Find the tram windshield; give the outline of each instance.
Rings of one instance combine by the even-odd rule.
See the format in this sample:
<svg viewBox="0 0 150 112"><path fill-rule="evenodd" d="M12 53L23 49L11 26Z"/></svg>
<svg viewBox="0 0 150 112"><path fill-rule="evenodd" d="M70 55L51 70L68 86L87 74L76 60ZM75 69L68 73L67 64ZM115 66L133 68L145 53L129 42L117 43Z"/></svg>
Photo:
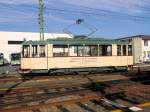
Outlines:
<svg viewBox="0 0 150 112"><path fill-rule="evenodd" d="M4 57L3 53L0 53L0 60L4 58Z"/></svg>
<svg viewBox="0 0 150 112"><path fill-rule="evenodd" d="M3 59L3 53L0 53L0 59Z"/></svg>
<svg viewBox="0 0 150 112"><path fill-rule="evenodd" d="M20 60L21 56L21 54L19 53L14 53L12 54L11 55L11 60Z"/></svg>

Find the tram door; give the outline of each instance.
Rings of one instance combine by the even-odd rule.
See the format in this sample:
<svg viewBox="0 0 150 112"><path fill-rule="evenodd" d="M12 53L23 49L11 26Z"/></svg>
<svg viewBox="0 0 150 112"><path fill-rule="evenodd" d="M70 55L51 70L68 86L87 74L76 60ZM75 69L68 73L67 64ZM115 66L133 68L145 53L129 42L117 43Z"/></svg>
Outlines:
<svg viewBox="0 0 150 112"><path fill-rule="evenodd" d="M46 53L47 49L46 45L38 45L37 48L38 46L37 51L38 57L38 61L36 62L38 65L39 69L47 69L48 67L48 59L46 54L48 53Z"/></svg>

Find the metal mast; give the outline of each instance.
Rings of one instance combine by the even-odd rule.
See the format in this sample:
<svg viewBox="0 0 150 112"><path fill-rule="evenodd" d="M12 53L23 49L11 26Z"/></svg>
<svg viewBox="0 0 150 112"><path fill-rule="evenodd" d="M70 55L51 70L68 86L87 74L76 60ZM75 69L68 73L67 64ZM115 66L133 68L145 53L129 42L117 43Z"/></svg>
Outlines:
<svg viewBox="0 0 150 112"><path fill-rule="evenodd" d="M40 34L40 40L44 40L44 22L43 9L43 0L39 0L39 20Z"/></svg>

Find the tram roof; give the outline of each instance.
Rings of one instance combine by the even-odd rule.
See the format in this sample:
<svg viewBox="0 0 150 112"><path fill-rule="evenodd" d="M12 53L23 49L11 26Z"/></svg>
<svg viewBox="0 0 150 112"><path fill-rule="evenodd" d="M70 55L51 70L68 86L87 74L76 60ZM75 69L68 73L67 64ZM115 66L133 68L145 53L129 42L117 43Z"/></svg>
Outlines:
<svg viewBox="0 0 150 112"><path fill-rule="evenodd" d="M84 45L82 44L89 45L99 45L97 44L101 45L105 45L116 44L129 44L129 42L124 40L115 40L111 39L113 40L107 39L100 39L96 38L80 39L68 38L62 39L58 38L60 39L49 39L42 41L25 41L24 40L23 45L30 45L28 44L37 45L43 45L47 44L62 45L69 45L67 44L72 45Z"/></svg>

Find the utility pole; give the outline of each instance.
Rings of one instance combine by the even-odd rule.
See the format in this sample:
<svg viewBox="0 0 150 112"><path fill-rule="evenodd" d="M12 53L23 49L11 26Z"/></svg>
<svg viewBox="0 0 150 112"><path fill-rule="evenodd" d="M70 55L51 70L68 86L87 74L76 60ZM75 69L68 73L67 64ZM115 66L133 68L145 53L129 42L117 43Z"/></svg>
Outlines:
<svg viewBox="0 0 150 112"><path fill-rule="evenodd" d="M40 40L44 40L44 22L43 9L43 0L39 0L39 21L40 35Z"/></svg>

